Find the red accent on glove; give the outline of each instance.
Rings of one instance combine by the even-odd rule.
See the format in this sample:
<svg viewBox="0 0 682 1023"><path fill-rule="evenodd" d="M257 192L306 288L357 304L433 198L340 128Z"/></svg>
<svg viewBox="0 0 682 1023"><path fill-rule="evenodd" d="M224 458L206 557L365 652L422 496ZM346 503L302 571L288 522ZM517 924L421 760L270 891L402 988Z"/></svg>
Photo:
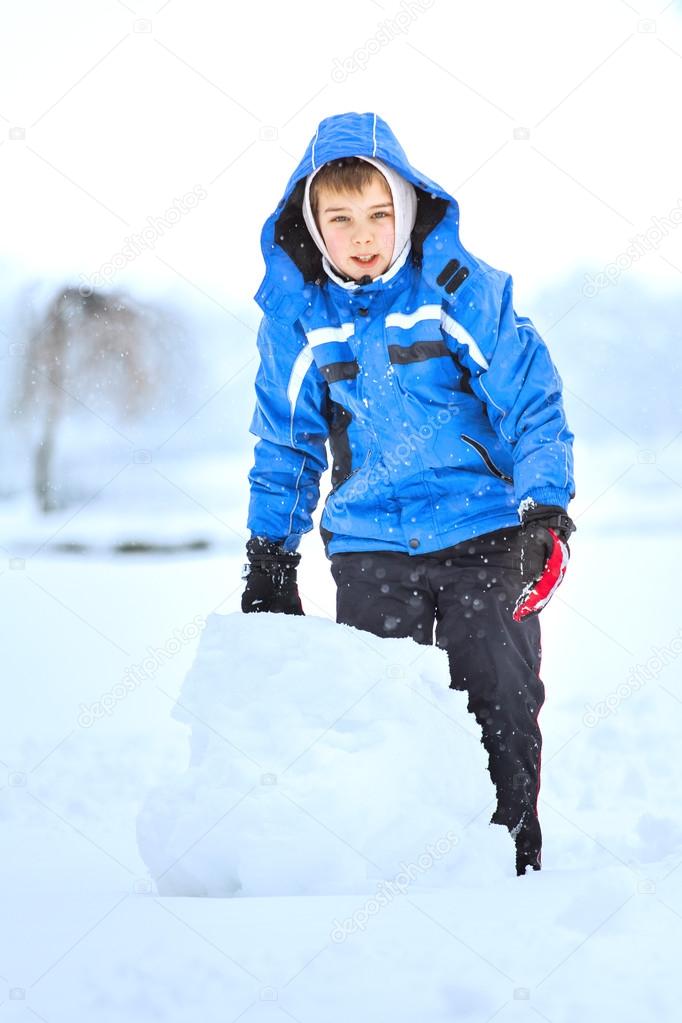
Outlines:
<svg viewBox="0 0 682 1023"><path fill-rule="evenodd" d="M547 604L563 580L569 560L569 553L567 545L560 539L555 531L550 528L549 532L553 539L553 546L540 577L528 583L524 588L516 603L513 613L513 619L519 622L529 615L539 613Z"/></svg>

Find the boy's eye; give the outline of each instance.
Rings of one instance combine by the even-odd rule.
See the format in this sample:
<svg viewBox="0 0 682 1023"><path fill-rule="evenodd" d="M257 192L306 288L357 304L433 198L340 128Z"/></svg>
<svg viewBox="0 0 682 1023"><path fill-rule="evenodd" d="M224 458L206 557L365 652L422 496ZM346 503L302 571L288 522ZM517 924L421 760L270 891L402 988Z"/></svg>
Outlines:
<svg viewBox="0 0 682 1023"><path fill-rule="evenodd" d="M372 216L384 218L390 215L389 211L380 211L376 211ZM348 220L349 218L344 215L338 215L333 217L331 223L339 221Z"/></svg>

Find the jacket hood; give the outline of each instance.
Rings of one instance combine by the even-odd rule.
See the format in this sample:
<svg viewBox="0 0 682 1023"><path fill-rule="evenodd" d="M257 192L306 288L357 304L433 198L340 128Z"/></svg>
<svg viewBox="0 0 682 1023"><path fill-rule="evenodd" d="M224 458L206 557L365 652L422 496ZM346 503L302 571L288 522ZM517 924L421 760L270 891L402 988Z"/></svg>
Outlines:
<svg viewBox="0 0 682 1023"><path fill-rule="evenodd" d="M266 268L264 277L255 299L263 311L286 323L295 320L310 300L313 287L327 280L322 261L322 255L306 226L302 209L307 177L330 160L353 156L373 158L382 161L413 185L417 196L416 220L411 236L411 256L429 283L448 299L485 266L462 247L459 237L459 207L455 198L439 185L413 167L387 123L375 113L351 113L332 116L321 121L302 158L289 180L275 211L266 220L261 235L261 248Z"/></svg>

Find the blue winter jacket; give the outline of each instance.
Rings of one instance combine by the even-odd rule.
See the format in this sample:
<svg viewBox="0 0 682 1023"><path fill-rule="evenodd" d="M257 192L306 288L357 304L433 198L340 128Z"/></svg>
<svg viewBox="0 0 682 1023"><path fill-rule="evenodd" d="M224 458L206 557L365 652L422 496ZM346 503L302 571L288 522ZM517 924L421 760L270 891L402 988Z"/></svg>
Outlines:
<svg viewBox="0 0 682 1023"><path fill-rule="evenodd" d="M261 242L267 272L255 297L264 314L257 339L261 362L256 381L257 405L250 431L257 436L248 523L252 534L281 541L286 550L296 550L302 534L311 529L329 440L332 457L332 490L327 499L320 524L328 555L345 551L392 550L415 555L436 551L484 533L519 523L518 507L525 498L565 508L574 494L572 441L561 400L562 384L545 344L529 319L514 313L511 276L491 267L464 249L458 234L459 208L453 196L412 167L387 124L374 113L349 113L324 119L290 180L275 212L265 222ZM345 290L323 272L321 256L303 222L301 206L306 175L332 158L373 155L391 165L417 188L418 208L410 258L392 278Z"/></svg>

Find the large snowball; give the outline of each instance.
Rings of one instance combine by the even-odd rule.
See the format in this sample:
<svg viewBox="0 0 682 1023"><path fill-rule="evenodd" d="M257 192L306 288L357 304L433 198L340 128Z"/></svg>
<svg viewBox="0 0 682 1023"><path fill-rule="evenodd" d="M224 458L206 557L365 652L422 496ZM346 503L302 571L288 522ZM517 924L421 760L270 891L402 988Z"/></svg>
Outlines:
<svg viewBox="0 0 682 1023"><path fill-rule="evenodd" d="M150 793L138 819L138 843L160 894L225 896L385 892L431 888L513 875L513 842L505 829L488 824L495 803L478 726L466 709L466 695L450 689L446 653L405 639L379 639L361 631L311 617L237 614L211 617L172 715L191 726L191 755L187 772Z"/></svg>

